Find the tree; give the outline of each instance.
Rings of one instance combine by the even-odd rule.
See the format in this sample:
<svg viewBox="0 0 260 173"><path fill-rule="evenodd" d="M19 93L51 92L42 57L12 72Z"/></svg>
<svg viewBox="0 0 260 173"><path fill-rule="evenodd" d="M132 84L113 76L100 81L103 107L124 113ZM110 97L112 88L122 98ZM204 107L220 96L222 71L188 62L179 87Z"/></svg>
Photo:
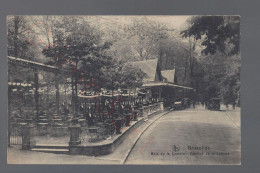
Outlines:
<svg viewBox="0 0 260 173"><path fill-rule="evenodd" d="M69 78L71 79L72 95L75 106L74 110L77 114L77 101L78 85L85 85L81 88L85 88L86 84L92 80L95 76L99 76L101 68L106 65L110 64L111 57L106 55L106 50L110 47L111 43L106 42L102 42L100 34L93 28L81 17L76 17L66 16L55 22L53 29L53 46L48 47L47 49L43 50L43 54L47 57L53 57L52 62L66 71L67 75L69 73Z"/></svg>
<svg viewBox="0 0 260 173"><path fill-rule="evenodd" d="M221 97L224 102L229 104L233 102L235 100L239 99L240 85L240 55L228 56L223 53L219 51L218 51L213 55L208 55L200 59L200 63L203 67L204 73L204 80L206 84L204 89L205 91L204 96L208 99L212 97Z"/></svg>
<svg viewBox="0 0 260 173"><path fill-rule="evenodd" d="M187 29L181 32L182 36L186 38L192 36L197 40L202 40L202 46L206 46L205 47L202 51L203 54L214 54L218 50L228 55L234 55L239 53L240 47L240 17L238 16L197 16L189 19L188 22L191 26Z"/></svg>
<svg viewBox="0 0 260 173"><path fill-rule="evenodd" d="M168 38L168 33L167 35L168 28L164 25L160 23L150 20L146 19L145 21L143 20L133 20L133 24L130 28L129 26L130 37L132 42L132 46L135 51L135 55L138 55L139 59L142 60L153 59L155 54L156 56L158 53L158 47L160 40Z"/></svg>
<svg viewBox="0 0 260 173"><path fill-rule="evenodd" d="M8 48L8 55L25 59L31 59L36 54L35 50L31 48L31 45L27 37L27 33L30 28L30 27L27 16L8 16L7 19L7 26L8 34L7 32ZM32 41L35 39L35 35L32 35L31 39Z"/></svg>
<svg viewBox="0 0 260 173"><path fill-rule="evenodd" d="M212 97L222 97L223 101L227 103L230 103L239 98L239 87L240 81L239 77L240 59L240 20L239 16L195 16L187 20L188 26L186 30L181 31L181 35L185 38L189 38L189 45L190 43L190 38L193 38L193 44L200 40L201 44L201 53L200 57L197 62L202 66L204 73L204 81L201 86L205 87L204 97L208 99ZM190 53L193 53L195 49L190 49ZM195 57L190 54L191 59ZM194 48L191 45L190 48Z"/></svg>
<svg viewBox="0 0 260 173"><path fill-rule="evenodd" d="M113 90L121 88L133 88L140 87L142 84L142 80L145 75L139 68L133 66L129 63L123 60L121 60L113 59L113 60L112 64L108 67L103 68L101 77L104 84L105 84L105 88Z"/></svg>
<svg viewBox="0 0 260 173"><path fill-rule="evenodd" d="M235 100L236 102L237 100L239 106L240 102L240 61L240 57L239 55L235 55L230 57L225 61L226 71L226 72L221 81L220 86L220 94L222 95L223 99L224 102L228 104L233 104Z"/></svg>

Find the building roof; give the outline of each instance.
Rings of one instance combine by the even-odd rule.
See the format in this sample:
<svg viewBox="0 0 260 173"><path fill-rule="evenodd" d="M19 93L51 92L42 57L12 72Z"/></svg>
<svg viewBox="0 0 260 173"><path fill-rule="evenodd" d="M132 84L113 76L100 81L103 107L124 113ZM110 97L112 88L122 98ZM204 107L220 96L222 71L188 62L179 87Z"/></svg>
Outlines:
<svg viewBox="0 0 260 173"><path fill-rule="evenodd" d="M46 70L57 71L58 69L57 67L49 65L46 65L42 63L37 62L24 59L20 58L13 57L11 56L7 56L9 61L9 62L18 64L30 67L38 68L39 69Z"/></svg>
<svg viewBox="0 0 260 173"><path fill-rule="evenodd" d="M161 73L163 77L167 79L168 82L174 83L175 69L171 70L162 70Z"/></svg>
<svg viewBox="0 0 260 173"><path fill-rule="evenodd" d="M153 59L149 60L141 61L131 62L131 65L138 67L143 71L146 75L143 80L143 82L150 82L155 81L157 68L158 60L159 59Z"/></svg>

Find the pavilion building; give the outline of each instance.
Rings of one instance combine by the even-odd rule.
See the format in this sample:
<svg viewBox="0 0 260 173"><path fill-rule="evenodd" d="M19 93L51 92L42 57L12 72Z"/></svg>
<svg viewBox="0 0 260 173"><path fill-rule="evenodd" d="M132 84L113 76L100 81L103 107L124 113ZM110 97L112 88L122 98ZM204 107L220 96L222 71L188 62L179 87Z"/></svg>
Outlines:
<svg viewBox="0 0 260 173"><path fill-rule="evenodd" d="M190 97L194 89L188 86L184 86L177 83L176 68L174 67L170 70L161 70L161 67L159 66L158 59L152 59L148 60L132 62L130 64L139 68L146 74L143 79L143 84L141 88L146 95L145 97L148 99L153 98L161 100L165 101L164 102L165 106L169 106L173 104L175 99L180 99L186 97Z"/></svg>

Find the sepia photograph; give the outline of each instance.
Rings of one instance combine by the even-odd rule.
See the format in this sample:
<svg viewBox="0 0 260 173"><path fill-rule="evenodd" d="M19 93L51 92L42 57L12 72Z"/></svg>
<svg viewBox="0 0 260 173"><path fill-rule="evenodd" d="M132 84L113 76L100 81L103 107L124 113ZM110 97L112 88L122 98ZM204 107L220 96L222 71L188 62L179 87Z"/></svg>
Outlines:
<svg viewBox="0 0 260 173"><path fill-rule="evenodd" d="M232 15L198 15L191 16L177 15L54 15L9 15L6 17L7 33L8 91L8 127L5 131L8 135L7 164L70 164L103 165L241 165L241 126L240 73L241 69L240 32L240 16Z"/></svg>

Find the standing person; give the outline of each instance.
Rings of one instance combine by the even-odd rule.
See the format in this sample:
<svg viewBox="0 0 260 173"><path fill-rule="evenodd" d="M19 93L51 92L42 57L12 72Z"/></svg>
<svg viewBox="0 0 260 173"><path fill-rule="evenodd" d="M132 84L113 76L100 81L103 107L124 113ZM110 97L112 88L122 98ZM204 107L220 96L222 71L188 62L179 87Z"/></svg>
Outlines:
<svg viewBox="0 0 260 173"><path fill-rule="evenodd" d="M194 99L192 103L193 103L193 108L195 108L196 101Z"/></svg>
<svg viewBox="0 0 260 173"><path fill-rule="evenodd" d="M67 105L64 105L64 113L67 119L69 113L69 109L68 109Z"/></svg>
<svg viewBox="0 0 260 173"><path fill-rule="evenodd" d="M187 100L187 106L189 109L191 105L191 101L189 97Z"/></svg>
<svg viewBox="0 0 260 173"><path fill-rule="evenodd" d="M228 110L228 103L226 101L226 107Z"/></svg>
<svg viewBox="0 0 260 173"><path fill-rule="evenodd" d="M181 102L181 109L184 109L185 108L184 99L182 99Z"/></svg>
<svg viewBox="0 0 260 173"><path fill-rule="evenodd" d="M205 99L203 95L202 100L202 106L206 105L205 104Z"/></svg>
<svg viewBox="0 0 260 173"><path fill-rule="evenodd" d="M93 126L94 124L93 117L94 119L93 114L93 110L91 106L89 106L88 108L88 112L87 116L88 114L87 118L88 122L88 126Z"/></svg>
<svg viewBox="0 0 260 173"><path fill-rule="evenodd" d="M232 105L233 107L233 109L235 109L236 102L234 100Z"/></svg>

